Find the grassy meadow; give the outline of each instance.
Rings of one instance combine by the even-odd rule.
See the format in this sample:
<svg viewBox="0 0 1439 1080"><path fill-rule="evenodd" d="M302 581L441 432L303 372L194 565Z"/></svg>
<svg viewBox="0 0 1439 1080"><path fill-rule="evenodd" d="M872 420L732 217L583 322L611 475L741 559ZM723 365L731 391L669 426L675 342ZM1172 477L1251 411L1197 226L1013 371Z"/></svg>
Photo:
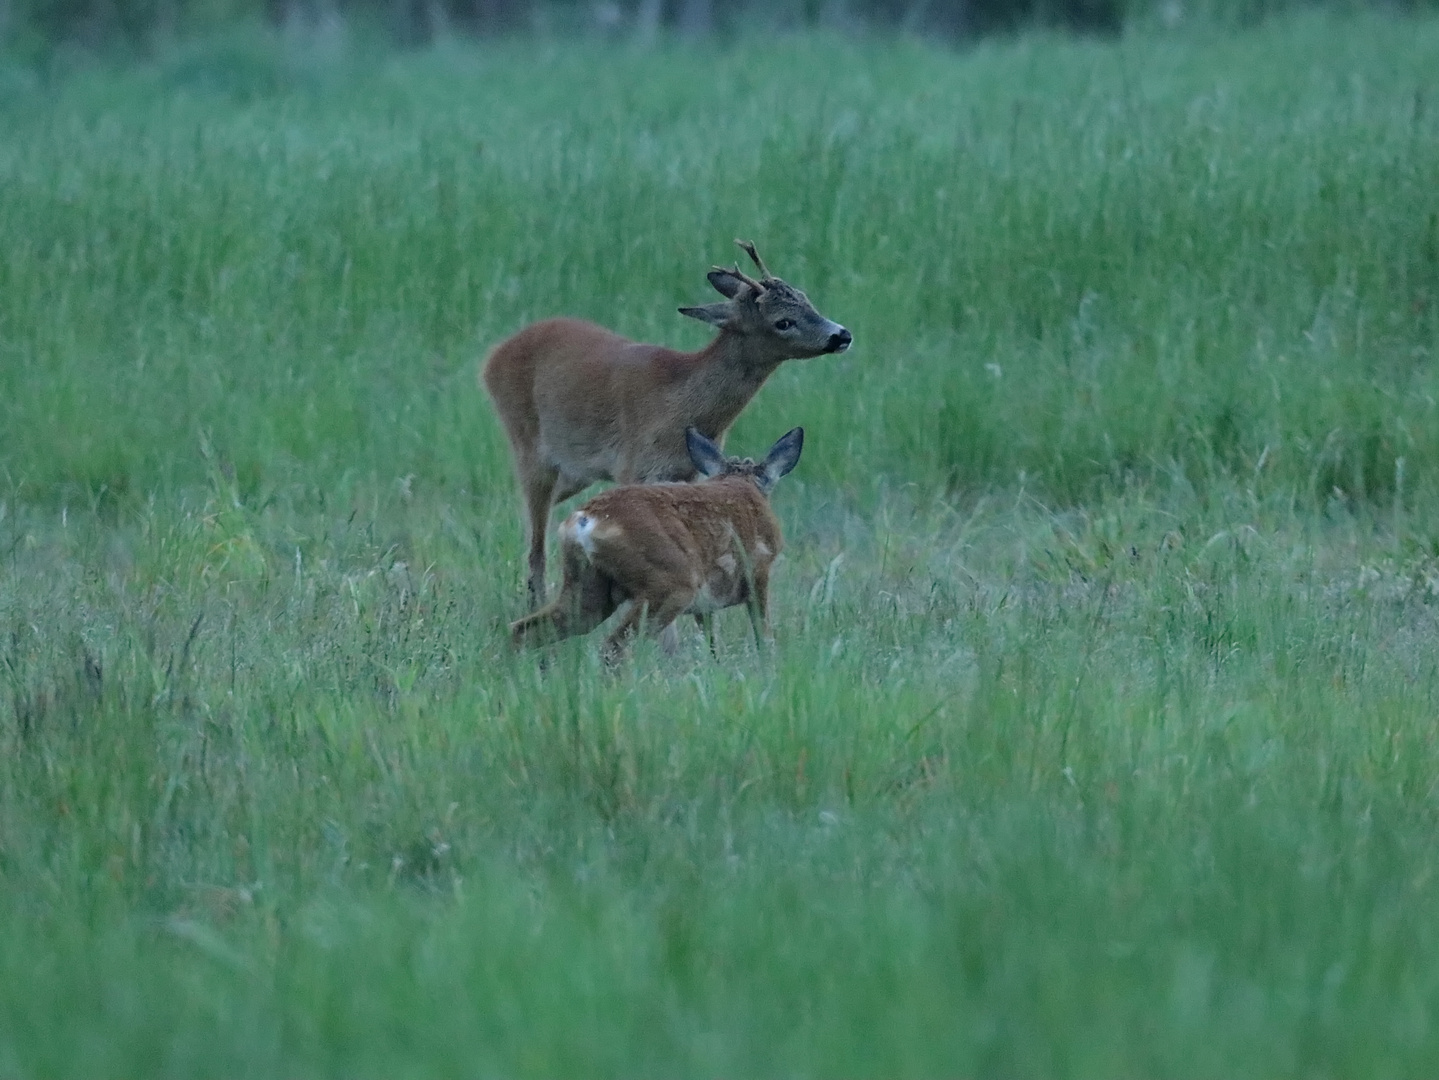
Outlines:
<svg viewBox="0 0 1439 1080"><path fill-rule="evenodd" d="M451 43L411 55L252 34L175 48L144 64L0 71L0 1077L623 1076L1419 1077L1439 1066L1439 19L1303 16L1240 33L1139 31L1115 42L1028 35L953 52L888 38L784 37L648 51L584 42ZM757 654L742 609L720 616L718 661L688 626L676 658L646 643L618 674L605 673L593 638L514 656L504 626L523 610L521 523L505 443L475 376L485 348L532 319L565 312L640 338L697 348L707 333L674 308L713 299L703 275L740 236L856 337L849 354L784 365L733 429L729 448L758 453L793 424L807 427L805 458L773 495L789 543L772 592L777 648Z"/></svg>

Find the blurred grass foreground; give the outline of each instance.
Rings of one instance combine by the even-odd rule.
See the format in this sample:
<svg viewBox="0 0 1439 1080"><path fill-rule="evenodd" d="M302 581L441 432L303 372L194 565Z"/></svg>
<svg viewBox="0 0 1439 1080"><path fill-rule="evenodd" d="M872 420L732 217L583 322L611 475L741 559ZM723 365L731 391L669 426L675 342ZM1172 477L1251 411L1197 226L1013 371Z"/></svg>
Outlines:
<svg viewBox="0 0 1439 1080"><path fill-rule="evenodd" d="M1109 36L1072 37L1042 25L953 47L819 5L788 22L679 33L680 7L617 8L628 30L531 28L471 41L448 6L426 7L435 39L400 51L357 16L257 15L237 29L189 28L187 6L10 4L0 96L0 1076L663 1076L1416 1077L1439 1062L1439 740L1439 20L1395 11L1296 11L1252 24L1123 16ZM506 445L474 376L486 348L533 318L590 317L633 337L695 348L706 332L674 309L712 298L703 275L738 235L856 336L850 353L784 366L738 422L728 445L751 454L803 423L806 456L773 500L789 541L772 589L778 647L757 655L737 611L721 619L719 659L692 633L673 658L646 647L618 674L603 672L592 640L515 656L504 628L522 610L521 527ZM74 30L65 13L172 20L125 50Z"/></svg>

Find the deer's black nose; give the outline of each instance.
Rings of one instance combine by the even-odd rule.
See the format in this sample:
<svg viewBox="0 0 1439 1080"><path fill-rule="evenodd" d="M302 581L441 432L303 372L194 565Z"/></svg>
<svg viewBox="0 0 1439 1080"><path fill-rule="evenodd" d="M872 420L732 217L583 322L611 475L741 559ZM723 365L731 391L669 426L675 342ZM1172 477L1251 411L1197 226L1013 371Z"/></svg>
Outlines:
<svg viewBox="0 0 1439 1080"><path fill-rule="evenodd" d="M842 352L848 348L851 344L853 339L851 333L846 329L842 328L836 333L831 335L828 344L828 351L832 353Z"/></svg>

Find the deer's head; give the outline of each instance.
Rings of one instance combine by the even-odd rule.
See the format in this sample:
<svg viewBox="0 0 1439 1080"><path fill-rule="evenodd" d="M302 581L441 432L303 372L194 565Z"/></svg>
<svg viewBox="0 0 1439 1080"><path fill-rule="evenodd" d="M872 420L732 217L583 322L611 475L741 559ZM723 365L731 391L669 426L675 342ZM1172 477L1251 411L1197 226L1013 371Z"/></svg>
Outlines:
<svg viewBox="0 0 1439 1080"><path fill-rule="evenodd" d="M734 476L751 479L763 494L768 495L777 481L796 466L803 448L804 431L801 427L792 428L774 444L762 461L756 462L751 459L726 456L720 447L693 427L686 429L686 444L692 462L703 479Z"/></svg>
<svg viewBox="0 0 1439 1080"><path fill-rule="evenodd" d="M826 318L815 309L803 292L769 273L752 243L736 240L756 264L761 276L758 280L749 276L736 265L732 268L715 267L707 276L713 287L728 299L713 304L679 308L680 313L742 336L762 347L761 352L777 361L789 358L805 358L846 351L852 342L852 336L846 328Z"/></svg>

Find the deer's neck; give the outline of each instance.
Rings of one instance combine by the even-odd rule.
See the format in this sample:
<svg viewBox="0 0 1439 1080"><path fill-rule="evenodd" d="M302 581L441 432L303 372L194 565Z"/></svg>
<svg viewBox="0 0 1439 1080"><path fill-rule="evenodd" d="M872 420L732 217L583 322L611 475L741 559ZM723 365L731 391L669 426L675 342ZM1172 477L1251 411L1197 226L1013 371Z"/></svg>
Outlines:
<svg viewBox="0 0 1439 1080"><path fill-rule="evenodd" d="M696 417L695 426L709 437L716 438L728 428L783 359L758 353L752 340L730 331L723 331L709 346L697 353L686 390Z"/></svg>

